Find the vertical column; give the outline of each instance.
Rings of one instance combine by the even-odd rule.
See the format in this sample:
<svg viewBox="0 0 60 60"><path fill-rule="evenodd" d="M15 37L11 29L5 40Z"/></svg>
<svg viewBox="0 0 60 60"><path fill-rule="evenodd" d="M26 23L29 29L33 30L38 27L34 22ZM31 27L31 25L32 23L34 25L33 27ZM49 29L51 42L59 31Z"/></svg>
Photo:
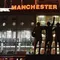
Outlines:
<svg viewBox="0 0 60 60"><path fill-rule="evenodd" d="M15 53L17 53L17 29L16 31L16 37L15 48Z"/></svg>
<svg viewBox="0 0 60 60"><path fill-rule="evenodd" d="M6 0L4 0L4 9L6 6Z"/></svg>
<svg viewBox="0 0 60 60"><path fill-rule="evenodd" d="M20 45L21 47L20 39L21 41L20 31L18 31L18 37L19 41L18 39L18 44L19 48L18 46L18 51L20 51Z"/></svg>
<svg viewBox="0 0 60 60"><path fill-rule="evenodd" d="M17 36L18 32L17 27L17 15L15 19L16 23L15 29L16 31L16 38L15 49L15 53L17 53Z"/></svg>
<svg viewBox="0 0 60 60"><path fill-rule="evenodd" d="M21 6L23 4L23 0L21 0Z"/></svg>
<svg viewBox="0 0 60 60"><path fill-rule="evenodd" d="M3 50L3 42L1 42L1 53Z"/></svg>
<svg viewBox="0 0 60 60"><path fill-rule="evenodd" d="M35 4L37 4L38 0L35 0Z"/></svg>
<svg viewBox="0 0 60 60"><path fill-rule="evenodd" d="M20 45L21 47L20 39L19 41L19 52L20 50Z"/></svg>
<svg viewBox="0 0 60 60"><path fill-rule="evenodd" d="M60 8L60 0L58 0L59 6Z"/></svg>
<svg viewBox="0 0 60 60"><path fill-rule="evenodd" d="M10 5L11 7L12 3L12 0L9 2L11 2Z"/></svg>

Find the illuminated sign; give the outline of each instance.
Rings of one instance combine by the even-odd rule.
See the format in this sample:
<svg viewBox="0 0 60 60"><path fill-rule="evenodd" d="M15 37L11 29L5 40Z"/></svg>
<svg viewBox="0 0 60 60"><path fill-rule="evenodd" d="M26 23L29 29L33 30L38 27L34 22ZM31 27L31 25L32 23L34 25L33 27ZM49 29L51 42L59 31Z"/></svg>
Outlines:
<svg viewBox="0 0 60 60"><path fill-rule="evenodd" d="M0 8L0 12L10 12L12 10L21 10L19 11L24 10L57 10L58 8L57 4L41 4L39 5L11 5L11 8Z"/></svg>
<svg viewBox="0 0 60 60"><path fill-rule="evenodd" d="M0 8L0 12L10 12L10 9L12 8Z"/></svg>
<svg viewBox="0 0 60 60"><path fill-rule="evenodd" d="M48 10L57 10L57 5L55 4L42 4L38 5L13 5L11 6L11 10L45 10L43 9Z"/></svg>

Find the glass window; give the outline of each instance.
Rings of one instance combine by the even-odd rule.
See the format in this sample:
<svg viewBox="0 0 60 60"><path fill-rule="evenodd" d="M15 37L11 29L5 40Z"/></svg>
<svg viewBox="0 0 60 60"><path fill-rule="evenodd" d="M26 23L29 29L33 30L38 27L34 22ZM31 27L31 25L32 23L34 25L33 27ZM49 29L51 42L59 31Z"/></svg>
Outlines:
<svg viewBox="0 0 60 60"><path fill-rule="evenodd" d="M0 38L2 37L1 33L2 34L0 31Z"/></svg>
<svg viewBox="0 0 60 60"><path fill-rule="evenodd" d="M41 26L46 26L48 21L52 24L53 20L53 17L55 17L55 20L54 25L55 27L58 22L60 23L60 16L56 15L47 16L45 15L38 15L36 18L36 23L39 22L40 22ZM55 54L56 51L54 50L57 49L57 54L59 54L59 42L57 42L57 48L56 48L55 35L55 31L53 31L53 39L51 47L51 54ZM42 30L42 37L43 41L45 41L46 35L46 31ZM54 27L53 26L53 28L54 28Z"/></svg>
<svg viewBox="0 0 60 60"><path fill-rule="evenodd" d="M12 31L10 30L8 31L7 32L7 38L12 38Z"/></svg>
<svg viewBox="0 0 60 60"><path fill-rule="evenodd" d="M16 39L16 31L14 31L12 32L13 36L12 34L14 40L15 37Z"/></svg>
<svg viewBox="0 0 60 60"><path fill-rule="evenodd" d="M6 31L2 31L2 38L6 38Z"/></svg>
<svg viewBox="0 0 60 60"><path fill-rule="evenodd" d="M45 20L45 16L43 15L39 16L38 15L36 19L38 20L36 21L41 23L41 25L45 25L46 24Z"/></svg>
<svg viewBox="0 0 60 60"><path fill-rule="evenodd" d="M54 24L55 26L58 21L60 24L60 16L56 15L48 16L42 15L38 15L36 18L36 22L40 22L42 26L43 25L47 25L45 24L49 21L51 24L53 21L53 17L55 17L55 23Z"/></svg>

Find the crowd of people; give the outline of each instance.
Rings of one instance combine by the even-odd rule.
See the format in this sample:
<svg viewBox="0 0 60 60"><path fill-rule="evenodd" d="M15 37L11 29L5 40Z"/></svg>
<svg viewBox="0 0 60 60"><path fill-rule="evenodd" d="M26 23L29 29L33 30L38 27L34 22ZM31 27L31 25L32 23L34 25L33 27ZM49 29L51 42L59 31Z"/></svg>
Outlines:
<svg viewBox="0 0 60 60"><path fill-rule="evenodd" d="M35 40L34 45L34 54L36 54L36 46L39 40L39 50L38 54L40 54L40 51L42 39L42 30L45 30L46 32L45 47L45 53L46 51L46 47L48 42L49 42L49 46L48 47L50 53L51 51L51 46L53 39L53 33L51 32L55 31L55 38L56 46L58 41L59 43L59 48L60 46L60 26L59 21L53 29L53 26L55 21L55 17L53 17L53 23L52 24L49 22L47 22L47 26L41 26L39 21L36 26L34 28L32 32L32 36L35 38L34 42Z"/></svg>

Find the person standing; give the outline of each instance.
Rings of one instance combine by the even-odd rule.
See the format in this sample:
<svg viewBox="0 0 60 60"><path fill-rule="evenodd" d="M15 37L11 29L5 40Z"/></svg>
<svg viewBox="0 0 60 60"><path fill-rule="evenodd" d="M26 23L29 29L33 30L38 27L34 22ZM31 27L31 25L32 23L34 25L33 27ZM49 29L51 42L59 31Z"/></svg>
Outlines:
<svg viewBox="0 0 60 60"><path fill-rule="evenodd" d="M51 53L51 46L53 38L53 36L52 31L55 19L55 17L53 17L53 23L52 24L49 22L47 22L47 26L44 27L44 28L46 31L46 37L45 46L45 50L46 52L46 47L48 43L48 48L50 51Z"/></svg>
<svg viewBox="0 0 60 60"><path fill-rule="evenodd" d="M59 44L59 48L60 46L60 23L57 23L55 28L53 29L55 32L56 36L55 36L56 48L57 46L57 41Z"/></svg>
<svg viewBox="0 0 60 60"><path fill-rule="evenodd" d="M39 50L38 54L40 54L40 50L42 38L42 29L39 22L38 22L36 27L33 29L32 36L35 37L34 46L34 54L36 54L36 47L39 40Z"/></svg>

